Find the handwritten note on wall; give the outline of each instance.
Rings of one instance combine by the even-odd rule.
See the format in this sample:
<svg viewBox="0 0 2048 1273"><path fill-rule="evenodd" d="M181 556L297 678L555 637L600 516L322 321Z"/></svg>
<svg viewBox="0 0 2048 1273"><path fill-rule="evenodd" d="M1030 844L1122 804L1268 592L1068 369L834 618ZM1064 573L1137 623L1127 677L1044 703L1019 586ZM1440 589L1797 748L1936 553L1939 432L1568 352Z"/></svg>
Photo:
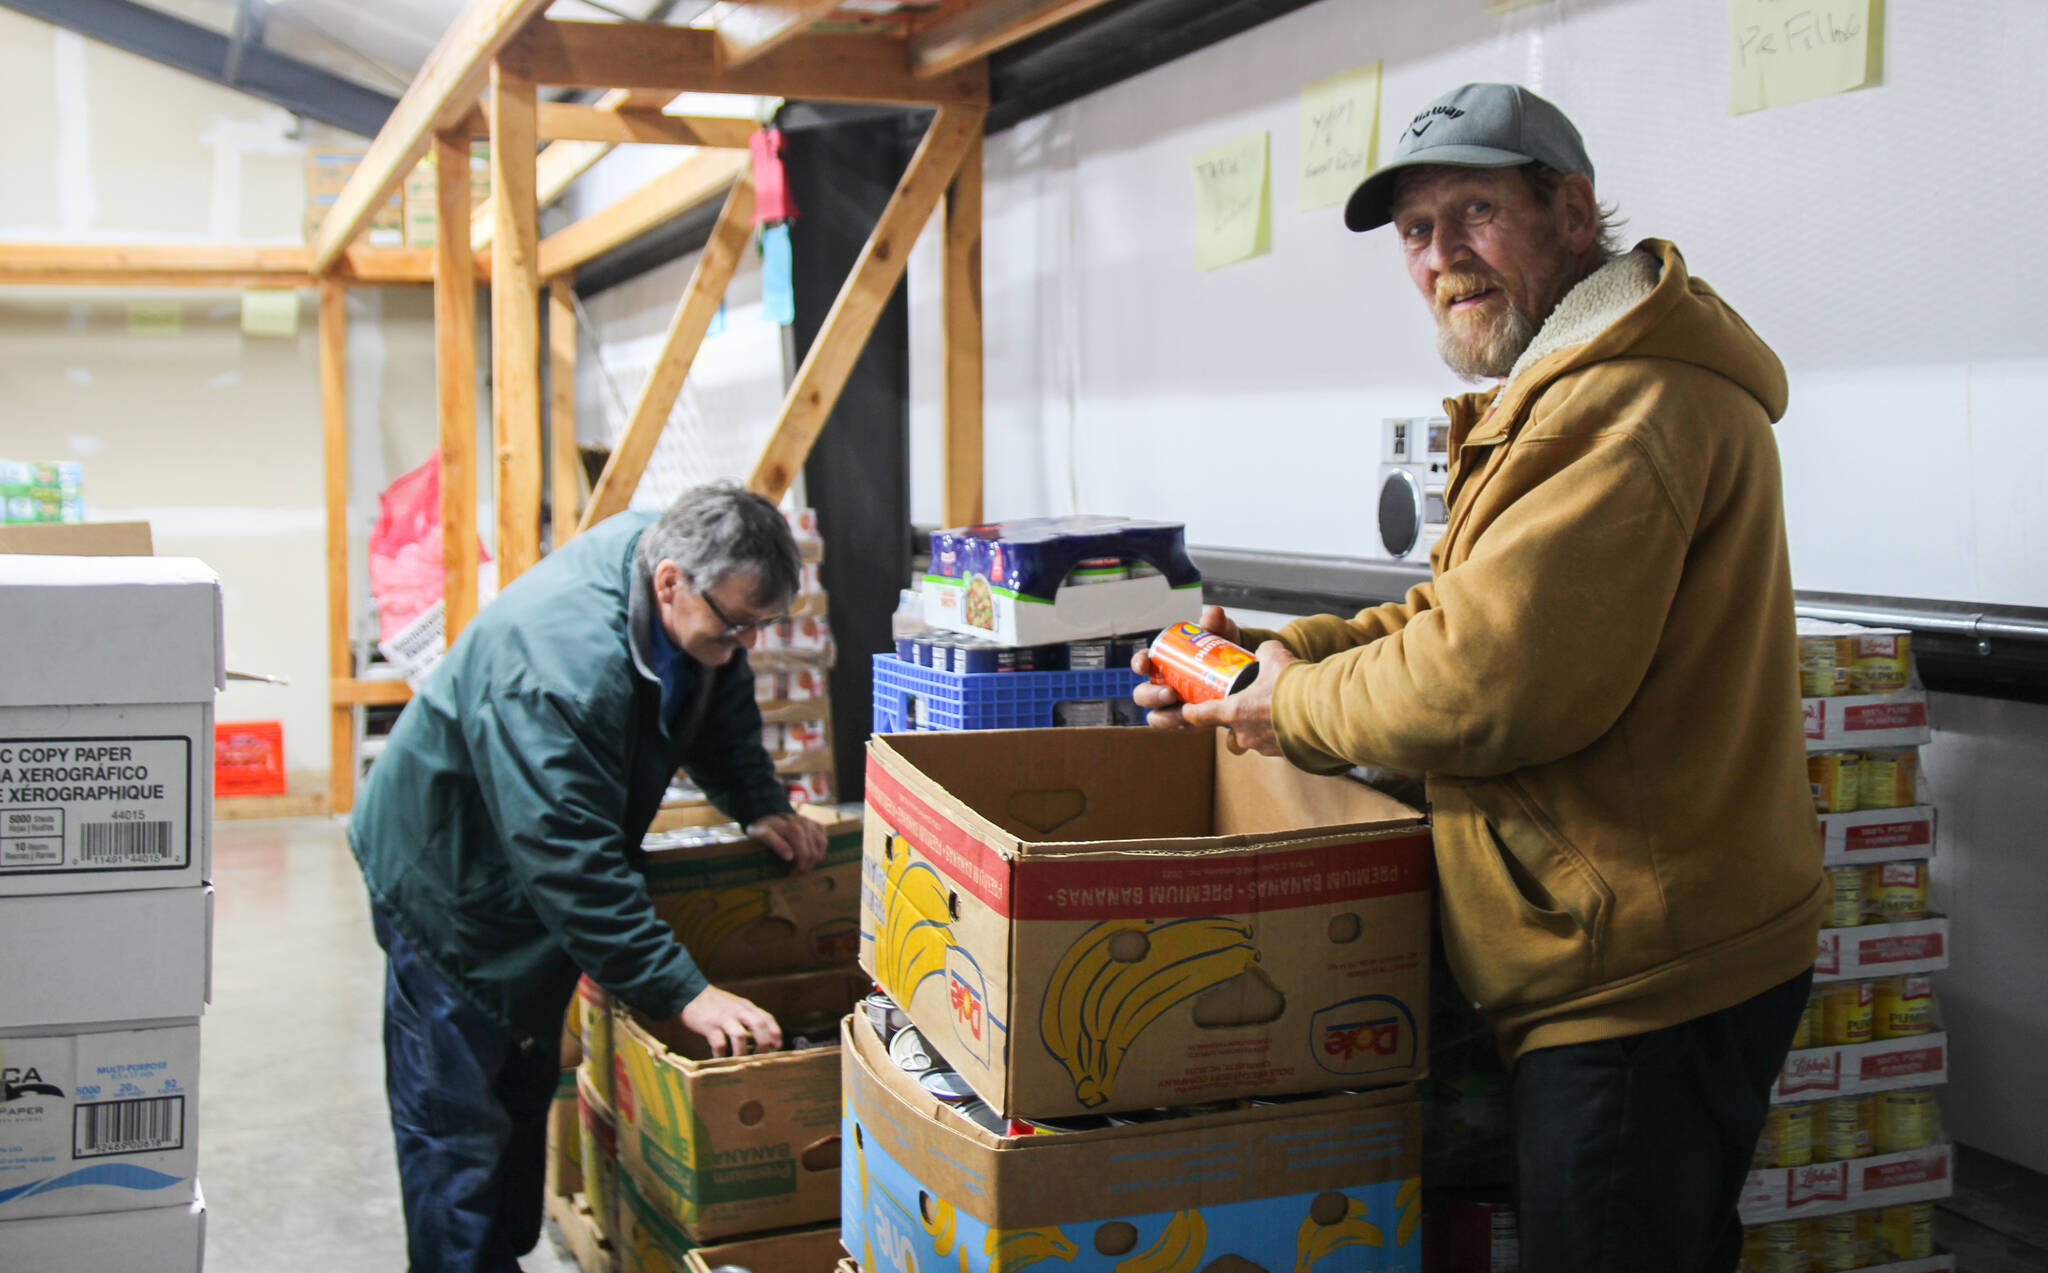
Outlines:
<svg viewBox="0 0 2048 1273"><path fill-rule="evenodd" d="M1307 85L1301 92L1301 168L1297 210L1310 211L1341 203L1374 167L1381 71L1381 64L1376 62Z"/></svg>
<svg viewBox="0 0 2048 1273"><path fill-rule="evenodd" d="M1268 204L1269 134L1263 130L1203 151L1192 159L1197 221L1197 265L1203 269L1213 269L1265 253L1271 248Z"/></svg>
<svg viewBox="0 0 2048 1273"><path fill-rule="evenodd" d="M1878 82L1881 76L1883 0L1729 0L1731 113L1741 114L1840 93Z"/></svg>
<svg viewBox="0 0 2048 1273"><path fill-rule="evenodd" d="M241 327L246 336L291 338L297 335L299 312L298 298L295 291L288 289L249 289L242 292Z"/></svg>

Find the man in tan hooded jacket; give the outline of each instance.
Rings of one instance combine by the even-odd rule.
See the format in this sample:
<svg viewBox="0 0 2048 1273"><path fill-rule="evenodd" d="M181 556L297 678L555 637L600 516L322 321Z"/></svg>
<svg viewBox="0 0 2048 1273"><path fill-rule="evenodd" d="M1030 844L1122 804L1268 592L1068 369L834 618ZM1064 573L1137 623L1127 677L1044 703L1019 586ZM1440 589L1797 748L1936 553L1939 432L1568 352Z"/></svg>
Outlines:
<svg viewBox="0 0 2048 1273"><path fill-rule="evenodd" d="M1156 725L1229 728L1233 741L1323 773L1369 764L1428 774L1445 946L1454 973L1513 1061L1524 1270L1728 1271L1738 1259L1736 1200L1810 982L1823 898L1820 839L1806 780L1791 586L1773 425L1788 395L1779 359L1664 241L1616 252L1577 131L1553 105L1516 85L1456 89L1414 117L1390 162L1352 195L1345 217L1354 231L1393 224L1412 277L1435 312L1446 363L1495 387L1452 399L1447 530L1431 552L1433 581L1352 619L1306 617L1278 633L1241 630L1212 608L1206 625L1260 651L1260 680L1231 699L1186 707L1160 686L1139 689Z"/></svg>

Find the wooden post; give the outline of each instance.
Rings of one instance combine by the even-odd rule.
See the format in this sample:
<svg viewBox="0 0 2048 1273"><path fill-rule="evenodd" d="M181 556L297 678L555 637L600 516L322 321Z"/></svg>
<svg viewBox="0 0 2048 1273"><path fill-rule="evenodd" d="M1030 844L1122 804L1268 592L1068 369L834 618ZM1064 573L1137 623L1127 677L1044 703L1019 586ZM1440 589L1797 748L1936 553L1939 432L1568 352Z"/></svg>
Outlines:
<svg viewBox="0 0 2048 1273"><path fill-rule="evenodd" d="M332 278L320 280L318 346L323 432L330 680L354 677L350 644L348 512L348 487L346 363L347 318L345 284ZM352 809L355 781L355 707L330 695L330 804L333 812L344 813Z"/></svg>
<svg viewBox="0 0 2048 1273"><path fill-rule="evenodd" d="M749 488L777 502L788 489L830 413L883 308L901 278L911 248L969 148L981 138L985 111L978 106L941 106L804 359L785 398L781 413L749 479Z"/></svg>
<svg viewBox="0 0 2048 1273"><path fill-rule="evenodd" d="M509 77L501 63L492 64L491 165L494 218L491 301L493 361L492 394L496 483L498 583L504 588L539 559L541 476L539 297L535 182L536 104L534 84Z"/></svg>
<svg viewBox="0 0 2048 1273"><path fill-rule="evenodd" d="M948 527L976 525L983 521L983 327L981 273L982 219L982 139L976 135L962 159L945 203L942 289L943 329L943 524Z"/></svg>
<svg viewBox="0 0 2048 1273"><path fill-rule="evenodd" d="M626 428L600 476L582 520L583 530L626 508L665 425L710 322L751 238L754 188L750 172L743 172L732 186L668 330L663 347Z"/></svg>
<svg viewBox="0 0 2048 1273"><path fill-rule="evenodd" d="M437 132L434 147L437 187L434 298L437 385L440 429L440 502L444 564L444 631L450 648L478 606L478 575L475 366L476 311L474 257L468 245L470 145L466 132Z"/></svg>
<svg viewBox="0 0 2048 1273"><path fill-rule="evenodd" d="M553 546L559 550L577 531L582 484L575 415L575 373L578 334L573 292L573 275L563 274L548 281L548 307L550 480Z"/></svg>

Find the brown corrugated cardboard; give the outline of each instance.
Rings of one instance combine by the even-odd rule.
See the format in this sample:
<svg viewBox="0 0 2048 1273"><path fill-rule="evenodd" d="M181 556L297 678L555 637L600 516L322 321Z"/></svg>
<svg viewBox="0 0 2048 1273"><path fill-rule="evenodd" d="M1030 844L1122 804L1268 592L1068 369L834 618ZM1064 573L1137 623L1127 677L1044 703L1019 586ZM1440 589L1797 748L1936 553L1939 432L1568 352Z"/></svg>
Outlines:
<svg viewBox="0 0 2048 1273"><path fill-rule="evenodd" d="M818 806L805 806L801 813L827 829L828 849L824 861L810 872L794 875L787 864L759 841L743 840L646 850L644 869L656 908L713 983L736 977L758 977L850 965L857 959L862 821Z"/></svg>
<svg viewBox="0 0 2048 1273"><path fill-rule="evenodd" d="M617 1119L613 1110L595 1091L588 1067L577 1069L577 1092L579 1127L579 1159L587 1202L600 1236L610 1240L619 1232L619 1208L618 1180L620 1169Z"/></svg>
<svg viewBox="0 0 2048 1273"><path fill-rule="evenodd" d="M975 1092L1006 1115L1053 1117L1407 1081L1425 1072L1432 864L1429 833L1419 813L1356 781L1310 776L1277 759L1229 753L1218 736L1141 729L1063 729L886 735L869 743L861 962Z"/></svg>
<svg viewBox="0 0 2048 1273"><path fill-rule="evenodd" d="M149 556L154 554L150 523L137 521L66 524L36 524L0 526L0 553L60 556Z"/></svg>
<svg viewBox="0 0 2048 1273"><path fill-rule="evenodd" d="M614 1012L615 1092L621 1160L645 1198L700 1242L753 1232L822 1222L837 1214L839 1188L839 1057L835 1024L869 988L857 971L840 970L728 983L723 986L775 1015L788 1037L807 1032L827 1045L806 1050L712 1059L703 1040L674 1021L654 1022L622 1008Z"/></svg>
<svg viewBox="0 0 2048 1273"><path fill-rule="evenodd" d="M580 1121L577 1072L574 1068L561 1071L555 1096L549 1110L546 1138L547 1159L544 1174L544 1192L551 1197L566 1197L583 1191L584 1185L581 1168Z"/></svg>
<svg viewBox="0 0 2048 1273"><path fill-rule="evenodd" d="M683 1260L683 1273L707 1273L724 1268L742 1269L750 1273L831 1273L844 1255L837 1224L830 1226L789 1232L699 1248L688 1253Z"/></svg>

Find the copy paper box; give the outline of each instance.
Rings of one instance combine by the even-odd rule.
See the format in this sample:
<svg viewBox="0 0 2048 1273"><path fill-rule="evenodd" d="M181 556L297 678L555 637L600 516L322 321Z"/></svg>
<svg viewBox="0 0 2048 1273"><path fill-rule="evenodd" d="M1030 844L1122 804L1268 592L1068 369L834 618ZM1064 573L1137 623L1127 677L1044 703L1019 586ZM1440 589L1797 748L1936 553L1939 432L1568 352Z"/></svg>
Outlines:
<svg viewBox="0 0 2048 1273"><path fill-rule="evenodd" d="M1954 1192L1953 1145L1945 1141L1911 1151L1794 1167L1758 1169L1749 1173L1739 1203L1739 1214L1744 1225L1755 1225L1947 1198Z"/></svg>
<svg viewBox="0 0 2048 1273"><path fill-rule="evenodd" d="M682 1266L683 1273L707 1273L725 1267L786 1273L832 1273L843 1256L839 1225L793 1231L698 1248L685 1255Z"/></svg>
<svg viewBox="0 0 2048 1273"><path fill-rule="evenodd" d="M826 1047L713 1059L701 1038L674 1021L655 1021L621 1008L614 1014L615 1090L621 1161L644 1197L700 1243L744 1233L818 1223L834 1217L838 1203L840 1050L834 1041L836 1023L870 988L857 971L838 970L722 985L777 1017L787 1039L806 1034Z"/></svg>
<svg viewBox="0 0 2048 1273"><path fill-rule="evenodd" d="M1947 944L1949 921L1946 916L1932 916L1927 919L1819 930L1815 980L1825 982L1933 972L1949 967Z"/></svg>
<svg viewBox="0 0 2048 1273"><path fill-rule="evenodd" d="M861 963L983 1100L1009 1116L1054 1117L1408 1081L1426 1072L1431 838L1417 811L1351 779L1310 776L1279 759L1234 754L1209 734L1113 728L890 734L869 742Z"/></svg>
<svg viewBox="0 0 2048 1273"><path fill-rule="evenodd" d="M0 1220L185 1205L195 1200L198 1118L199 1028L194 1023L158 1029L46 1035L11 1033L0 1036Z"/></svg>
<svg viewBox="0 0 2048 1273"><path fill-rule="evenodd" d="M714 981L818 970L851 964L858 958L861 821L817 806L805 806L802 815L826 827L828 851L822 864L800 875L761 842L749 839L658 848L662 836L649 837L643 870L658 914L671 927L706 976Z"/></svg>
<svg viewBox="0 0 2048 1273"><path fill-rule="evenodd" d="M199 1017L210 998L213 893L211 886L32 897L0 897L0 966L11 971L0 979L0 1022L11 1028L79 1027L92 1024L159 1022Z"/></svg>
<svg viewBox="0 0 2048 1273"><path fill-rule="evenodd" d="M8 1256L7 1268L27 1271L50 1270L65 1273L135 1273L146 1268L151 1273L202 1273L207 1210L195 1183L193 1200L184 1204L123 1211L0 1221L0 1252Z"/></svg>
<svg viewBox="0 0 2048 1273"><path fill-rule="evenodd" d="M1311 1270L1320 1273L1421 1269L1420 1108L1410 1085L1196 1117L1078 1132L1003 1138L965 1121L891 1063L863 1018L850 1018L842 1027L846 1065L842 1241L865 1273L961 1268L962 1273L994 1273L1042 1260L1063 1273L1140 1273L1220 1269Z"/></svg>

